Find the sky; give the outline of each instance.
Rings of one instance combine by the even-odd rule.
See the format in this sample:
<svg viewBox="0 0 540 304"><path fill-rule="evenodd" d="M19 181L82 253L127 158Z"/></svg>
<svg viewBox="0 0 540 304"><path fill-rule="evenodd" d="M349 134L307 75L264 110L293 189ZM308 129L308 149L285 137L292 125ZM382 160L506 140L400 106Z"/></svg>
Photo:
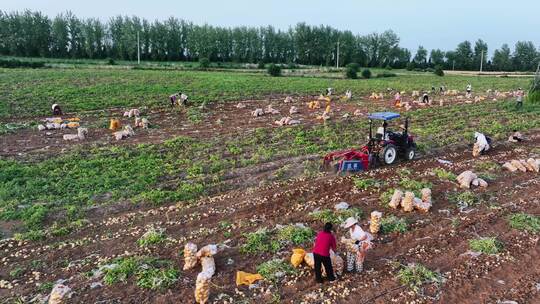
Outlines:
<svg viewBox="0 0 540 304"><path fill-rule="evenodd" d="M272 25L280 29L287 29L301 21L311 25L329 25L341 30L349 30L356 34L367 34L391 29L398 34L401 39L400 45L415 51L420 44L429 50L436 48L444 50L454 49L458 43L465 40L476 41L479 37L488 43L490 55L505 42L512 47L518 40L532 41L536 46L540 46L540 0L532 0L396 0L268 0L264 1L250 0L192 0L188 1L182 0L106 0L0 0L0 10L7 11L37 10L53 17L59 13L69 10L81 17L96 17L105 21L116 15L134 15L151 20L162 20L172 16L201 24L205 23L222 26L249 26Z"/></svg>

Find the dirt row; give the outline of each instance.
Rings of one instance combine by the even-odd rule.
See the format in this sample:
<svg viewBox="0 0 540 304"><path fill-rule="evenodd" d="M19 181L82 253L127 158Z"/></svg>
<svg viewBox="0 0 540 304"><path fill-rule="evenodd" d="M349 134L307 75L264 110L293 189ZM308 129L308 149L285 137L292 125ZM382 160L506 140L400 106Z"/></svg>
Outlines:
<svg viewBox="0 0 540 304"><path fill-rule="evenodd" d="M191 204L182 203L172 206L123 211L113 215L91 217L88 225L72 234L39 242L4 241L0 243L1 261L0 279L8 278L10 271L18 267L26 269L12 290L0 289L0 297L8 302L22 296L25 301L47 295L37 285L62 279L75 291L71 301L75 303L164 303L193 302L193 292L197 270L184 272L173 288L163 292L141 289L131 281L125 284L92 288L92 283L102 282L100 278L92 278L85 274L119 256L147 255L172 260L181 268L183 264L180 252L187 240L200 244L221 243L225 249L216 256L217 273L212 281L211 301L217 303L226 302L267 303L275 300L277 294L283 303L493 303L506 300L536 304L540 299L538 287L540 274L538 236L510 228L505 218L514 211L540 215L540 177L531 173L507 173L499 169L491 174L496 176L487 189L474 189L475 193L487 198L482 204L462 212L447 199L446 193L461 191L454 182L441 180L430 173L433 168L444 168L457 174L488 160L499 164L509 159L538 155L539 134L534 134L528 143L518 146L500 145L487 155L473 160L469 151L459 151L437 156L453 164L442 164L435 158L427 158L367 172L360 175L392 183L398 180L397 172L404 167L415 173L411 178L428 180L433 183L434 207L429 214L405 213L380 207L379 190L360 191L354 187L352 177L323 176L313 179L301 178L265 186L227 192L220 195L204 198ZM257 265L274 257L289 258L291 246L275 254L265 253L251 256L238 252L245 239L243 234L265 227L272 228L279 224L303 223L317 231L322 224L310 218L309 213L319 208L331 208L340 201L346 201L368 214L374 210L407 218L411 223L411 230L403 234L394 234L376 237L375 248L369 253L363 274L348 274L333 284L318 285L313 283L313 274L306 267L276 286L263 282L255 289L234 286L234 277L237 270L254 272ZM424 286L423 293L417 294L399 284L393 265L397 262L402 264L421 263L442 274L444 281L440 286L433 284ZM467 253L469 239L494 235L505 244L502 254L473 256ZM150 225L165 228L169 242L146 250L135 243ZM233 227L224 229L219 223L230 222ZM346 232L337 229L338 240ZM368 224L365 217L361 224ZM40 274L38 280L34 271ZM41 262L38 268L35 261Z"/></svg>
<svg viewBox="0 0 540 304"><path fill-rule="evenodd" d="M165 102L162 108L141 109L144 117L148 118L151 127L147 129L135 129L136 136L117 142L108 128L110 118L118 118L123 125L134 125L134 118L123 117L123 113L129 109L114 108L80 113L67 113L64 118L81 118L81 126L89 128L89 132L84 142L65 142L62 135L77 133L68 129L60 130L37 131L37 127L23 128L0 136L0 157L24 158L28 155L52 156L67 152L81 146L136 145L142 143L159 143L177 136L187 136L198 138L245 134L257 128L280 128L274 122L288 116L300 121L301 126L310 126L324 124L318 117L325 111L325 102L321 102L320 109L308 109L308 102L318 99L318 96L293 96L293 102L284 103L285 96L275 95L259 100L244 100L236 102L209 103L200 110L198 105L187 108L172 108ZM364 119L369 112L392 109L393 111L404 112L405 108L394 108L392 94L386 94L384 100L370 100L368 96L354 97L349 101L345 101L339 97L334 97L331 107L331 121L341 121L345 119ZM445 106L465 103L463 96L435 96L432 107L438 107L440 98L445 101ZM254 118L250 113L257 108L264 109L271 104L280 114L268 114ZM430 105L415 104L410 96L403 96L403 102L410 102L413 111ZM42 123L46 117L35 117L30 119L25 119L25 122ZM1 119L0 124L20 122L14 119ZM299 112L295 114L288 114L292 106L297 107ZM238 104L245 105L245 108L237 108Z"/></svg>

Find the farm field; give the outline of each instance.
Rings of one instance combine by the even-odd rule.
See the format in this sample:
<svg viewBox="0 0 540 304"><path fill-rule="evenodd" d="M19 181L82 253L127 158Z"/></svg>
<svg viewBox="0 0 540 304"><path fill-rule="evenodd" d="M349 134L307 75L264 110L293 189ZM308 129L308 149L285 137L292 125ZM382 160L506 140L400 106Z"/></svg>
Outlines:
<svg viewBox="0 0 540 304"><path fill-rule="evenodd" d="M493 91L508 92L529 85L530 77L511 77L415 74L402 73L397 77L355 80L316 76L272 77L253 71L140 70L118 67L111 69L86 66L74 68L20 69L0 69L0 237L4 238L0 243L0 303L39 301L48 295L55 282L62 279L74 292L70 301L77 303L192 303L197 270L183 271L183 247L188 240L201 246L212 243L220 245L210 296L211 303L487 303L507 300L522 303L540 302L540 278L538 236L540 232L540 182L538 173L505 171L501 164L512 159L540 158L540 105L528 104L516 111L513 97L495 98ZM329 218L339 224L345 216L332 211L336 202L347 201L366 229L371 211L382 211L388 227L376 237L362 274L346 274L333 284L315 285L309 267L291 268L289 261L292 248L301 247L311 251L313 233ZM327 152L364 145L368 131L367 113L398 110L411 119L411 132L419 146L419 159L346 177L320 172L321 159ZM429 213L407 213L387 207L386 199L397 188L430 185L435 203ZM89 132L85 141L68 143L61 138L74 130L37 131L37 125L50 115L50 104L61 104L68 117L78 117ZM135 136L115 142L108 127L110 118L119 118L124 125L133 122L121 114L136 106L150 122L150 129L135 129ZM351 89L352 100L335 99L331 104L331 119L324 123L316 117L325 110L306 106L329 86L339 95ZM434 104L423 106L412 103L412 90L427 90L442 85L461 92L456 96L432 96ZM476 159L470 155L474 131L484 132L495 140L493 151ZM477 171L489 184L488 188L460 189L454 177L465 170ZM240 270L265 276L255 287L235 286L235 273ZM194 103L186 108L171 108L167 97L181 89ZM394 108L392 90L406 91L403 97L413 105L410 111ZM300 111L290 116L301 121L297 126L277 126L274 122L288 115L292 105ZM505 142L512 130L522 131L529 140L518 145ZM281 114L252 117L251 111L271 105ZM463 96L468 82L484 100L476 102ZM413 263L427 267L423 277L413 271ZM480 246L490 240L497 246L490 253ZM381 101L368 98L373 92L385 94ZM338 240L346 231L337 227ZM292 103L283 103L286 96L293 96Z"/></svg>

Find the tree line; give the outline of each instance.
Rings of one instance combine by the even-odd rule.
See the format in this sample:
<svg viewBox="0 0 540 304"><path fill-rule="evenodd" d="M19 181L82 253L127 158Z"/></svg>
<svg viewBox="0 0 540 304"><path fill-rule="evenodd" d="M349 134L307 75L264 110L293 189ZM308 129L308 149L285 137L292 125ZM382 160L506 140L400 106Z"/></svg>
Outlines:
<svg viewBox="0 0 540 304"><path fill-rule="evenodd" d="M506 44L494 52L492 59L487 56L488 45L479 39L474 46L468 41L461 42L453 51L431 50L428 56L428 51L420 45L414 56L408 49L399 46L400 39L392 30L364 35L354 34L350 31L341 31L328 26L310 26L302 22L284 31L271 26L259 27L219 27L208 25L196 25L191 22L172 17L163 21L150 21L138 17L117 16L103 22L96 18L80 19L70 12L62 13L51 19L40 12L27 10L23 12L0 12L0 54L11 56L104 59L137 60L137 38L140 42L140 55L142 60L165 61L195 61L205 57L214 62L279 63L289 63L330 66L336 64L336 56L339 42L339 65L354 63L367 67L416 68L424 69L440 65L446 69L477 70L482 62L484 70L523 71L535 70L540 54L532 42L521 41L516 44L513 53Z"/></svg>

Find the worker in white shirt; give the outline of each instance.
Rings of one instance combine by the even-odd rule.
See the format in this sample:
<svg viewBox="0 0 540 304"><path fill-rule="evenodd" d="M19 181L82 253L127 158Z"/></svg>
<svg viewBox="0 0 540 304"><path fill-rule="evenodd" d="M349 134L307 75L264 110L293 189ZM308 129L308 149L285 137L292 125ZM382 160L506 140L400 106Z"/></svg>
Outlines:
<svg viewBox="0 0 540 304"><path fill-rule="evenodd" d="M342 239L342 242L346 244L347 250L348 248L346 257L347 261L347 270L350 272L356 271L357 272L362 272L363 268L363 264L366 256L367 251L372 248L372 241L373 237L370 233L366 232L358 225L358 221L353 217L349 217L342 225L345 229L349 229L350 239Z"/></svg>

